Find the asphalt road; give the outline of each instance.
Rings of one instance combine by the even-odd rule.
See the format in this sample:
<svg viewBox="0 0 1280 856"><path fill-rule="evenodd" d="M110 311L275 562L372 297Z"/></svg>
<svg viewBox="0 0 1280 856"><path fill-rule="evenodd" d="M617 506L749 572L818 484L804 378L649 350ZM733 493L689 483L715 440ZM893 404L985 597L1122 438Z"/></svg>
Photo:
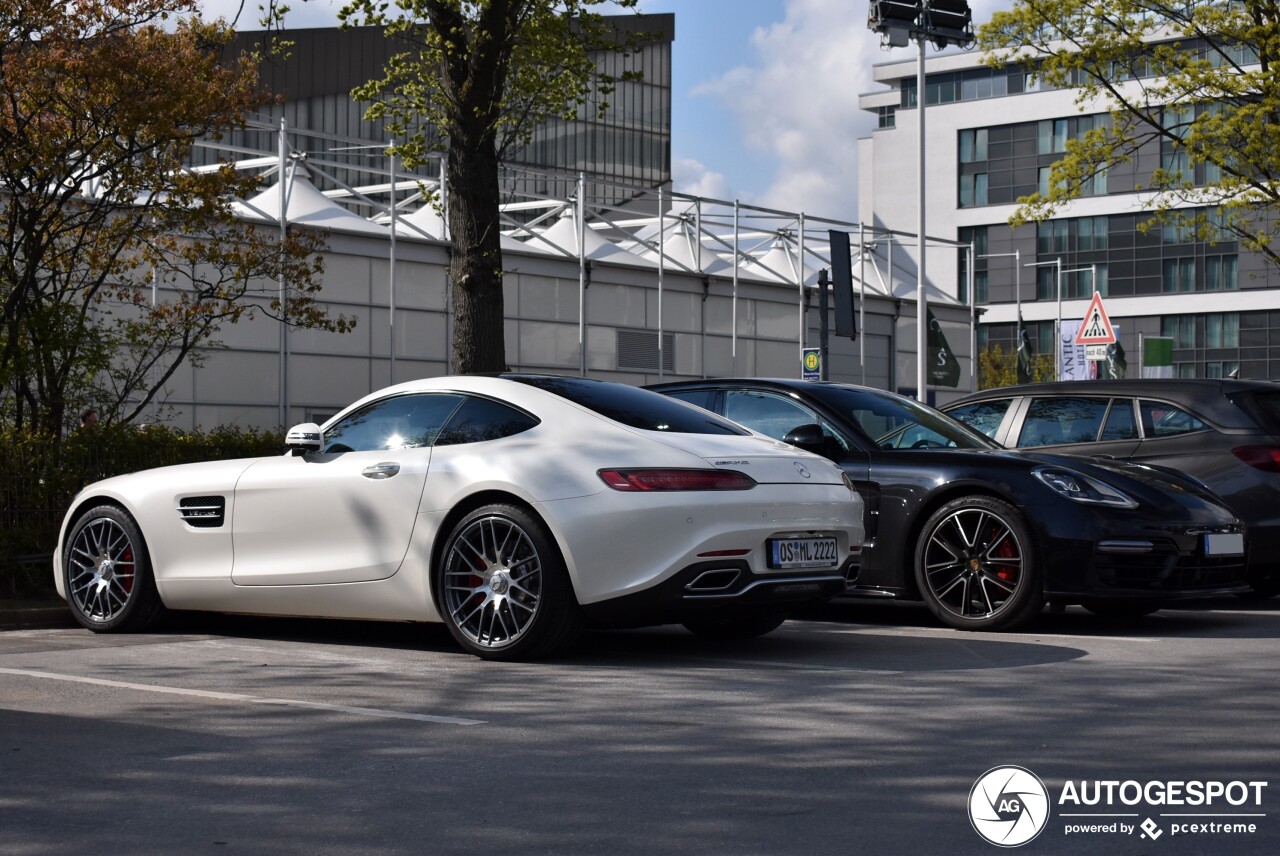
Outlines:
<svg viewBox="0 0 1280 856"><path fill-rule="evenodd" d="M970 790L993 766L1020 765L1044 781L1050 815L1006 803L988 832L1041 821L1044 829L1020 853L1280 853L1279 607L1224 600L1115 626L1075 609L1041 616L1025 633L965 634L937 628L919 608L830 606L751 643L711 644L675 628L589 634L570 656L546 664L493 664L463 655L440 627L182 615L149 636L95 636L77 629L0 632L0 854L298 853L333 854L727 854L997 853L969 821ZM1225 794L1206 806L1063 804L1068 782L1087 796L1097 781L1157 783L1156 795L1169 782L1223 782ZM1261 805L1228 803L1233 783L1260 782ZM1190 824L1253 823L1254 833L1190 832ZM1156 838L1107 830L1112 823L1136 826L1150 818ZM1073 824L1103 829L1067 834Z"/></svg>

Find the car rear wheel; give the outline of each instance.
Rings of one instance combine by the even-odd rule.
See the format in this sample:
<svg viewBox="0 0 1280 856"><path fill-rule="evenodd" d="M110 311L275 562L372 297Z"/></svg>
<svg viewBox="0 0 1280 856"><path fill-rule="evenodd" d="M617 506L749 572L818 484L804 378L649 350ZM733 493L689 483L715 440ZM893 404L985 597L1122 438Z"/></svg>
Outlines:
<svg viewBox="0 0 1280 856"><path fill-rule="evenodd" d="M451 531L441 558L436 579L444 621L459 644L470 653L491 660L528 660L551 655L573 644L586 624L576 599L562 558L545 526L531 513L514 505L496 504L478 508L461 519Z"/></svg>
<svg viewBox="0 0 1280 856"><path fill-rule="evenodd" d="M1033 554L1029 531L1019 512L1011 504L989 496L970 496L949 501L930 516L923 529L915 555L916 581L924 600L936 617L951 627L970 630L1006 630L1024 623L1043 607L1043 586L1040 570Z"/></svg>
<svg viewBox="0 0 1280 856"><path fill-rule="evenodd" d="M73 527L66 541L63 568L66 595L74 617L82 626L97 632L136 632L146 629L162 616L164 608L156 588L145 543L134 521L120 508L110 505L100 505L87 511Z"/></svg>
<svg viewBox="0 0 1280 856"><path fill-rule="evenodd" d="M765 612L733 615L715 618L707 618L693 619L683 622L683 626L691 632L703 638L715 640L736 640L754 638L768 634L783 624L790 614L786 612Z"/></svg>

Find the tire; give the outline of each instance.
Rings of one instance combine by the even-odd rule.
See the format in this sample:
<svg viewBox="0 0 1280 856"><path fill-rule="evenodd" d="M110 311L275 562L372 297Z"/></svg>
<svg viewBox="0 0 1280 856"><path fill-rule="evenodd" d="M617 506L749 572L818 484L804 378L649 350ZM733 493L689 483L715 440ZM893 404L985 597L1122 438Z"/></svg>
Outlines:
<svg viewBox="0 0 1280 856"><path fill-rule="evenodd" d="M683 622L683 626L691 632L705 639L718 640L738 640L755 638L768 634L783 624L790 615L786 612L765 612L740 614L714 618L693 619Z"/></svg>
<svg viewBox="0 0 1280 856"><path fill-rule="evenodd" d="M125 511L113 505L99 505L88 510L72 528L67 538L63 560L63 573L68 602L74 617L81 625L95 632L138 632L153 626L165 612L156 587L145 542L135 522Z"/></svg>
<svg viewBox="0 0 1280 856"><path fill-rule="evenodd" d="M1081 603L1084 608L1095 615L1103 619L1119 621L1140 618L1155 613L1166 605L1157 601L1157 603L1120 601L1096 601Z"/></svg>
<svg viewBox="0 0 1280 856"><path fill-rule="evenodd" d="M1008 630L1023 624L1044 607L1042 573L1033 551L1029 529L1019 511L1008 503L992 497L976 495L951 500L935 511L925 523L915 554L915 578L924 601L937 618L950 627L967 630Z"/></svg>
<svg viewBox="0 0 1280 856"><path fill-rule="evenodd" d="M471 511L452 528L441 555L434 580L442 617L451 634L466 651L485 659L506 661L529 660L550 656L570 646L580 635L586 623L572 588L563 559L542 521L522 507L496 503Z"/></svg>

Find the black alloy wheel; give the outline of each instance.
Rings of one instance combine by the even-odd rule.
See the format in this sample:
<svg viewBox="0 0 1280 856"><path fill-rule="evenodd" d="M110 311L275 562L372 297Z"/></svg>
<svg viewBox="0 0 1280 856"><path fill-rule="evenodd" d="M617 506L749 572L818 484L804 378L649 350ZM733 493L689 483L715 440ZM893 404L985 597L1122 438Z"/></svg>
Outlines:
<svg viewBox="0 0 1280 856"><path fill-rule="evenodd" d="M1019 511L1008 503L990 496L974 495L951 500L931 514L922 531L915 557L916 582L926 603L935 616L950 627L971 630L1007 630L1026 622L1043 607L1043 584L1028 529Z"/></svg>

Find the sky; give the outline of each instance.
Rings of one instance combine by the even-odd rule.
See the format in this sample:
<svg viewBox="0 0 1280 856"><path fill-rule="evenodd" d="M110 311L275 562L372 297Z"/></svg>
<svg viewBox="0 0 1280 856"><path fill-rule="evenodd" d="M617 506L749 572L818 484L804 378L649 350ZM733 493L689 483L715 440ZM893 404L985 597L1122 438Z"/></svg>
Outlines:
<svg viewBox="0 0 1280 856"><path fill-rule="evenodd" d="M915 57L915 48L883 51L876 35L866 28L868 0L641 0L640 9L653 13L674 13L676 38L673 47L672 160L674 190L678 192L851 221L857 221L857 140L873 131L876 117L858 109L858 95L880 88L871 81L873 64ZM334 26L344 0L294 0L286 27ZM240 0L204 0L206 15L233 18L241 6ZM973 0L975 23L986 21L993 9L1011 5L1010 0ZM256 0L245 0L240 29L256 29Z"/></svg>

